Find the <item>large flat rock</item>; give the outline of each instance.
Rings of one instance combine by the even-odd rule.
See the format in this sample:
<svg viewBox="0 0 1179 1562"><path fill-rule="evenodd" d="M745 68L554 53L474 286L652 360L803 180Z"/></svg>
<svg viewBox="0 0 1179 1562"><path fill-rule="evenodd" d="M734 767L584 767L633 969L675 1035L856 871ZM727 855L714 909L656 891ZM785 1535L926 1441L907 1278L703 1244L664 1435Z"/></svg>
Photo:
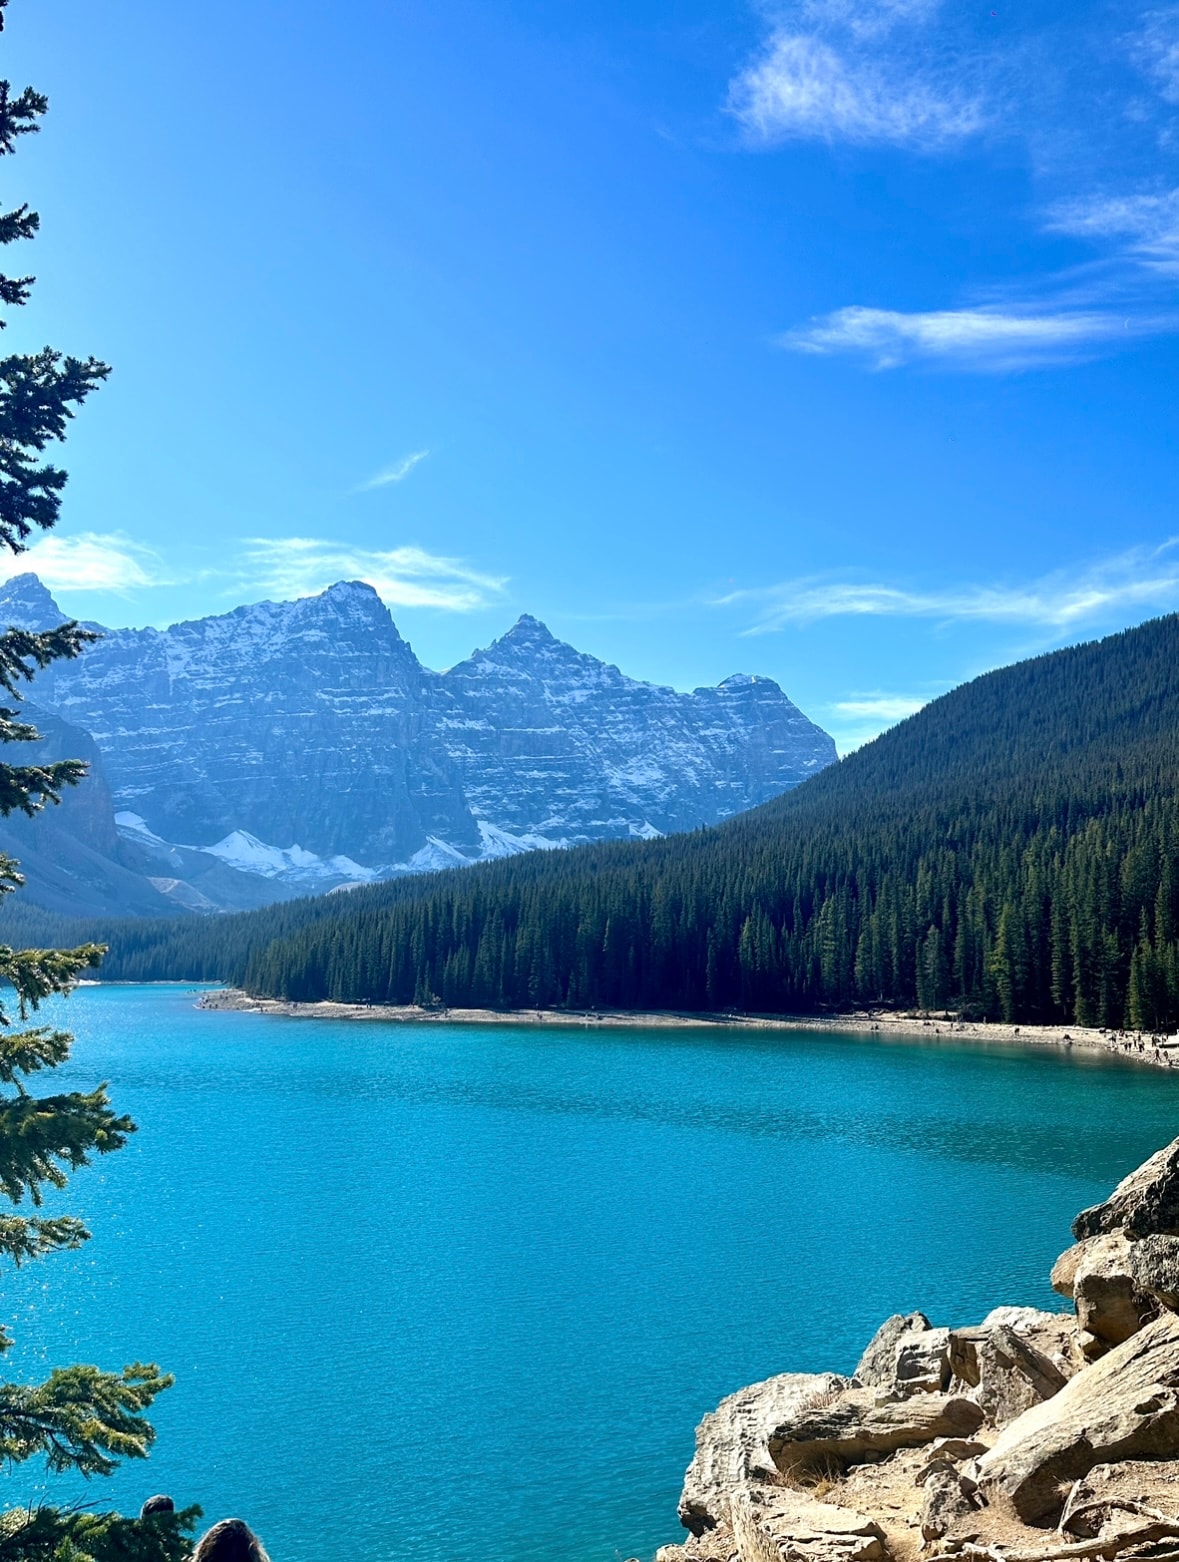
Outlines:
<svg viewBox="0 0 1179 1562"><path fill-rule="evenodd" d="M933 1392L923 1393L895 1402L877 1403L872 1390L850 1389L832 1398L829 1403L806 1404L775 1427L767 1442L774 1464L783 1472L827 1466L842 1468L862 1461L879 1459L902 1448L920 1446L940 1437L957 1438L970 1437L983 1425L984 1411L970 1398Z"/></svg>
<svg viewBox="0 0 1179 1562"><path fill-rule="evenodd" d="M1179 1318L1168 1312L1069 1380L1056 1395L1019 1415L1003 1431L978 1466L979 1482L989 1497L1007 1499L1024 1522L1041 1521L1061 1508L1068 1484L1088 1474L1095 1466L1130 1459L1179 1459Z"/></svg>

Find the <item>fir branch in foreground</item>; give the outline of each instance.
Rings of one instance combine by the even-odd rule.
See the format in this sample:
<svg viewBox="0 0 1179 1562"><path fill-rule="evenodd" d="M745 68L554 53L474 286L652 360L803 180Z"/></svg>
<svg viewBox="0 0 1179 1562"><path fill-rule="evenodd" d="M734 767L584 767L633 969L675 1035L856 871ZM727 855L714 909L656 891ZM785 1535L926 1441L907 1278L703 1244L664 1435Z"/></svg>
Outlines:
<svg viewBox="0 0 1179 1562"><path fill-rule="evenodd" d="M146 1458L156 1433L142 1417L159 1393L171 1386L174 1380L153 1365L137 1363L124 1368L121 1374L105 1373L94 1367L78 1365L56 1370L41 1385L0 1384L0 1458L21 1462L43 1453L51 1472L74 1470L86 1476L112 1474L120 1458Z"/></svg>

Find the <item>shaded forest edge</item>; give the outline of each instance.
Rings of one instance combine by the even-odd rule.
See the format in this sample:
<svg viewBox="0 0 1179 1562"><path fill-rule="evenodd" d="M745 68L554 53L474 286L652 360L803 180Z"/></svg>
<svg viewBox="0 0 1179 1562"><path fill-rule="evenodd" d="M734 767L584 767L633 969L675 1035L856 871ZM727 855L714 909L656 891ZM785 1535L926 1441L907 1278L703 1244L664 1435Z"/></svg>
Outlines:
<svg viewBox="0 0 1179 1562"><path fill-rule="evenodd" d="M76 942L83 932L111 944L103 975L112 980L216 980L276 999L503 1009L550 1008L796 1014L875 1008L919 1009L1008 1022L1170 1030L1179 1019L1179 616L990 673L951 693L795 791L716 828L647 843L615 843L520 858L212 920L76 924L5 904L0 933L7 941Z"/></svg>

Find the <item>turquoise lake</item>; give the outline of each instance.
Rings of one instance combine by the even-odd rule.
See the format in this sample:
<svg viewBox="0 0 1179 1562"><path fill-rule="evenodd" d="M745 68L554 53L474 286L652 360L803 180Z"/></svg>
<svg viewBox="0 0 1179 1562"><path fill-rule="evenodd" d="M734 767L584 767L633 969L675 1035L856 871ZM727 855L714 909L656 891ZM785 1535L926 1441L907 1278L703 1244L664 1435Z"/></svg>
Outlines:
<svg viewBox="0 0 1179 1562"><path fill-rule="evenodd" d="M1000 1302L1059 1306L1046 1281L1073 1214L1179 1131L1179 1078L1123 1063L1034 1050L798 1034L340 1023L197 1011L189 988L81 989L63 1010L79 1037L70 1083L110 1079L114 1101L141 1125L129 1147L78 1174L64 1206L85 1215L95 1236L85 1249L5 1275L2 1314L18 1335L5 1372L30 1377L64 1361L158 1360L178 1379L153 1416L160 1435L152 1458L80 1493L131 1512L154 1491L251 1521L277 1561L618 1562L679 1538L675 1504L698 1418L731 1389L779 1370L847 1370L886 1314L919 1306L940 1324L975 1321ZM8 1499L75 1496L82 1483L8 1474Z"/></svg>

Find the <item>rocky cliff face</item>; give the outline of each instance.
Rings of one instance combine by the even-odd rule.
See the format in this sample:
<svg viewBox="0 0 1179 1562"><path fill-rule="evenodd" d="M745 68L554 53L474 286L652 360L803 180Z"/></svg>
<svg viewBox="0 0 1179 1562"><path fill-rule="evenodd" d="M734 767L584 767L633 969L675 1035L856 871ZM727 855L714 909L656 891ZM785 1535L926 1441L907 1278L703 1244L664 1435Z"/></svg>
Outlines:
<svg viewBox="0 0 1179 1562"><path fill-rule="evenodd" d="M1073 1559L1175 1559L1179 1542L1179 1139L1126 1178L1107 1202L1076 1217L1077 1244L1056 1262L1052 1283L1075 1304L1071 1314L1001 1306L973 1329L936 1328L920 1313L885 1320L852 1375L787 1373L733 1394L701 1423L679 1510L689 1540L660 1549L655 1562L944 1562L1069 1562Z"/></svg>
<svg viewBox="0 0 1179 1562"><path fill-rule="evenodd" d="M834 744L768 679L740 677L688 694L639 682L555 639L539 621L526 616L496 643L441 675L422 667L373 589L355 581L293 603L263 603L163 630L112 630L75 662L54 665L37 679L38 702L94 737L114 796L122 836L165 867L176 850L210 853L232 872L303 892L527 849L626 836L650 836L718 821L792 787L835 759ZM10 580L0 593L0 621L41 629L63 617L34 575Z"/></svg>

